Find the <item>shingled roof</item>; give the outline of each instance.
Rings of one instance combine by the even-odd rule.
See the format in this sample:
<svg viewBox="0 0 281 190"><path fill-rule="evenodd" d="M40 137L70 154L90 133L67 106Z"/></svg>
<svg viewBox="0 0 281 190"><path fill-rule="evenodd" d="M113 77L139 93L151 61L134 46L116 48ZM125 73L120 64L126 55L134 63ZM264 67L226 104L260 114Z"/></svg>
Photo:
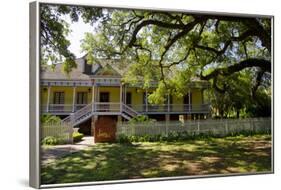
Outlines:
<svg viewBox="0 0 281 190"><path fill-rule="evenodd" d="M121 78L121 75L124 71L113 66L113 61L117 61L115 60L110 60L106 59L102 60L99 60L99 62L92 65L87 64L86 61L85 56L77 59L76 58L77 68L73 68L71 72L68 74L62 72L62 64L57 64L55 68L48 67L41 72L41 79L46 80L91 80L92 78L99 77L116 77Z"/></svg>

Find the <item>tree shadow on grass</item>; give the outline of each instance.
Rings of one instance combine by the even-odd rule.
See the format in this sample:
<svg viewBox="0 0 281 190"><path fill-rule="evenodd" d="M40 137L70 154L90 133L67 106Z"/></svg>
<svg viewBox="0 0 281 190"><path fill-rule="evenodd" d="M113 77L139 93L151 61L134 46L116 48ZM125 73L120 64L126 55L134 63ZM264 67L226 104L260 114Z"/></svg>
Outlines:
<svg viewBox="0 0 281 190"><path fill-rule="evenodd" d="M221 141L217 139L212 139L205 141L192 141L182 142L160 143L119 144L99 144L91 149L72 154L59 159L54 162L42 167L42 173L41 178L43 184L97 181L130 179L156 177L185 176L192 175L213 174L236 173L267 171L271 171L271 148L267 141L255 142L257 141L239 143L239 141L227 140ZM265 146L261 146L263 142Z"/></svg>

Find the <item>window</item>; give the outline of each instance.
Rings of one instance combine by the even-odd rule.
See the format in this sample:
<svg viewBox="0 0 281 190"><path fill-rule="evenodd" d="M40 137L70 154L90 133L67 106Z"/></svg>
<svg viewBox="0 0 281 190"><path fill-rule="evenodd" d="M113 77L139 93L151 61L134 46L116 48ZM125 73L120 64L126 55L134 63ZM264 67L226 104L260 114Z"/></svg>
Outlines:
<svg viewBox="0 0 281 190"><path fill-rule="evenodd" d="M89 93L85 92L77 92L76 103L77 104L87 104L87 94Z"/></svg>
<svg viewBox="0 0 281 190"><path fill-rule="evenodd" d="M109 102L109 93L107 92L100 92L100 102Z"/></svg>
<svg viewBox="0 0 281 190"><path fill-rule="evenodd" d="M56 104L64 104L64 92L54 92L54 98L53 103Z"/></svg>

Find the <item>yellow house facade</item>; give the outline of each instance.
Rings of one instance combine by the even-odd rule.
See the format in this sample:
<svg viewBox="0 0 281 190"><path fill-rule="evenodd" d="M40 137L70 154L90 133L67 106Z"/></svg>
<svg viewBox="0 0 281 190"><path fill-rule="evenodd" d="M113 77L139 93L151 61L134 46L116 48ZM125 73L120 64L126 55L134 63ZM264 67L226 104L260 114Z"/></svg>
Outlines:
<svg viewBox="0 0 281 190"><path fill-rule="evenodd" d="M182 97L167 95L165 104L157 105L153 105L149 104L148 99L149 94L155 89L153 86L149 89L142 89L140 85L135 85L125 84L121 82L122 76L119 71L114 68L108 63L91 65L87 64L85 58L77 59L77 68L72 71L68 76L62 73L59 65L53 71L49 68L41 71L41 114L47 113L59 116L73 121L74 125L79 125L88 120L94 115L99 116L107 115L118 116L120 120L129 120L138 115L146 115L151 118L159 120L179 120L180 117L187 119L202 117L208 115L209 111L209 104L205 102L203 94L205 89L208 88L209 83L202 81L195 81L190 83L190 89L186 95ZM157 81L154 86L156 87Z"/></svg>

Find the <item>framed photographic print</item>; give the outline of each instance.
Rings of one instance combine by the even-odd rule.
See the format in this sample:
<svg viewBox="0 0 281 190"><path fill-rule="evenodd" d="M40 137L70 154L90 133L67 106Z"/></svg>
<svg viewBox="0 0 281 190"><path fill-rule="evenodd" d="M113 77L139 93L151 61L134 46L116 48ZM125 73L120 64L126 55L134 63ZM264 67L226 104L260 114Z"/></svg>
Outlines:
<svg viewBox="0 0 281 190"><path fill-rule="evenodd" d="M273 20L272 15L260 15L159 9L155 8L103 6L92 4L68 4L37 1L30 3L30 185L37 188L66 186L149 181L154 180L187 179L192 178L260 174L273 174Z"/></svg>

